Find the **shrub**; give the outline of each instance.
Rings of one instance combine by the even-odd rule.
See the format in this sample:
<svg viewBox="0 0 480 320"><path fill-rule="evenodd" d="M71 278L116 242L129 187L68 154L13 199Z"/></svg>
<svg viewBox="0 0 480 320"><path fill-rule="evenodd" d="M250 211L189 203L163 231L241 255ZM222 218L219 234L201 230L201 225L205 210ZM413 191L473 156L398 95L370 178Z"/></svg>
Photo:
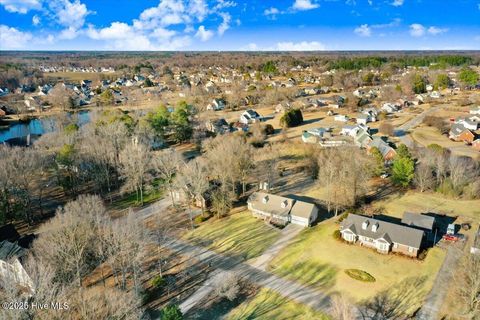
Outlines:
<svg viewBox="0 0 480 320"><path fill-rule="evenodd" d="M346 212L344 213L339 217L337 221L340 223L341 222L347 218L349 214L350 213Z"/></svg>
<svg viewBox="0 0 480 320"><path fill-rule="evenodd" d="M340 229L339 231L338 229L334 231L333 234L334 239L339 240L341 240L342 239Z"/></svg>
<svg viewBox="0 0 480 320"><path fill-rule="evenodd" d="M273 126L270 124L266 124L264 128L264 132L267 136L268 135L274 134L275 131Z"/></svg>
<svg viewBox="0 0 480 320"><path fill-rule="evenodd" d="M356 280L358 280L364 282L375 282L376 280L373 276L366 272L358 269L346 269L345 272L347 275Z"/></svg>
<svg viewBox="0 0 480 320"><path fill-rule="evenodd" d="M183 315L178 305L171 305L167 306L161 310L161 315L160 319L163 320L181 320L183 319Z"/></svg>
<svg viewBox="0 0 480 320"><path fill-rule="evenodd" d="M301 110L297 109L292 109L284 113L280 120L280 124L284 127L293 127L299 125L303 122L303 116Z"/></svg>
<svg viewBox="0 0 480 320"><path fill-rule="evenodd" d="M427 125L428 126L437 128L442 134L448 132L448 128L443 118L435 116L427 116L423 119L423 123Z"/></svg>
<svg viewBox="0 0 480 320"><path fill-rule="evenodd" d="M151 281L150 282L151 286L157 289L158 289L164 286L166 282L164 278L162 276L158 275L154 277L153 277Z"/></svg>
<svg viewBox="0 0 480 320"><path fill-rule="evenodd" d="M201 215L199 215L195 217L194 221L197 223L201 223L208 220L210 217L210 215L205 215L207 216Z"/></svg>
<svg viewBox="0 0 480 320"><path fill-rule="evenodd" d="M390 123L385 122L381 124L380 124L379 128L379 132L380 132L389 136L394 136L394 126Z"/></svg>

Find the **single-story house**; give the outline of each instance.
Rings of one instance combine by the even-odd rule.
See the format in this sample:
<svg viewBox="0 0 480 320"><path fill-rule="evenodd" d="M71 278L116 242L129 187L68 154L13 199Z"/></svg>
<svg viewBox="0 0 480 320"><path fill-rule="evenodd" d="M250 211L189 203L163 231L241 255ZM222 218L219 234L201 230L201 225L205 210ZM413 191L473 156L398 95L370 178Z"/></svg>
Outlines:
<svg viewBox="0 0 480 320"><path fill-rule="evenodd" d="M404 212L401 222L406 225L415 228L422 230L427 233L432 233L435 227L435 218L427 215L408 212Z"/></svg>
<svg viewBox="0 0 480 320"><path fill-rule="evenodd" d="M205 123L206 127L206 128L209 132L221 134L229 132L230 130L229 124L227 122L224 118L218 118L220 119L216 119L210 120Z"/></svg>
<svg viewBox="0 0 480 320"><path fill-rule="evenodd" d="M213 110L215 111L222 110L224 109L226 104L224 100L222 99L213 99L211 103L207 105L207 110Z"/></svg>
<svg viewBox="0 0 480 320"><path fill-rule="evenodd" d="M334 117L334 121L345 122L347 122L349 118L347 117L349 116L343 115L335 115Z"/></svg>
<svg viewBox="0 0 480 320"><path fill-rule="evenodd" d="M475 136L469 129L465 128L463 124L456 123L454 124L453 124L449 133L449 138L455 141L462 141L467 143L471 143L475 140Z"/></svg>
<svg viewBox="0 0 480 320"><path fill-rule="evenodd" d="M380 253L387 254L390 252L396 252L413 257L417 257L418 253L421 249L424 235L423 231L403 225L392 223L365 216L354 214L349 214L347 218L342 221L340 225L340 232L344 240L353 243L358 243L363 246L369 247L375 249Z"/></svg>
<svg viewBox="0 0 480 320"><path fill-rule="evenodd" d="M469 111L470 114L473 114L480 115L480 106L475 106L477 107L471 107Z"/></svg>
<svg viewBox="0 0 480 320"><path fill-rule="evenodd" d="M248 198L248 209L252 212L253 216L264 219L275 224L284 225L291 223L306 227L311 225L318 218L318 209L315 204L276 195L260 192L255 192Z"/></svg>
<svg viewBox="0 0 480 320"><path fill-rule="evenodd" d="M479 227L476 234L471 248L470 249L470 253L475 254L480 254L480 225Z"/></svg>
<svg viewBox="0 0 480 320"><path fill-rule="evenodd" d="M239 122L244 124L248 124L257 122L261 121L261 117L262 118L256 111L252 109L249 109L247 110L241 114Z"/></svg>
<svg viewBox="0 0 480 320"><path fill-rule="evenodd" d="M373 147L379 148L378 149L382 155L385 161L389 161L393 159L396 155L396 151L391 147L385 141L379 137L374 137L367 147L368 151L369 150Z"/></svg>

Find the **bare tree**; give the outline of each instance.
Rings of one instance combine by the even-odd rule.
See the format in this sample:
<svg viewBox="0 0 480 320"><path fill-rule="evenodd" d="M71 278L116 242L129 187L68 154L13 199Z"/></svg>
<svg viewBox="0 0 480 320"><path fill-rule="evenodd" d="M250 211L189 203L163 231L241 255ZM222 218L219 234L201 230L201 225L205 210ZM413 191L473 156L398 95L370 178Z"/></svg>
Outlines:
<svg viewBox="0 0 480 320"><path fill-rule="evenodd" d="M333 319L342 320L352 320L356 319L354 311L355 310L353 305L345 296L341 295L336 295L332 298L331 302L331 306L330 313L333 318Z"/></svg>
<svg viewBox="0 0 480 320"><path fill-rule="evenodd" d="M98 241L99 233L99 222L105 218L105 209L99 197L95 196L85 196L81 195L76 201L69 202L62 208L58 209L55 217L41 227L40 231L40 235L33 245L33 252L49 266L54 270L56 282L67 284L73 282L80 288L82 284L82 278L92 270L98 261L98 257L97 248L91 244Z"/></svg>
<svg viewBox="0 0 480 320"><path fill-rule="evenodd" d="M216 279L215 288L215 292L217 296L221 298L225 298L232 301L238 296L240 289L239 279L238 275L233 272L227 272L225 275Z"/></svg>
<svg viewBox="0 0 480 320"><path fill-rule="evenodd" d="M435 184L435 178L433 174L432 169L428 164L421 163L416 167L415 172L415 174L414 181L416 185L420 190L420 192L425 192L423 191L429 190L433 188Z"/></svg>
<svg viewBox="0 0 480 320"><path fill-rule="evenodd" d="M132 143L128 143L119 155L121 176L126 183L122 186L122 192L133 191L136 193L137 200L142 206L143 204L144 189L147 183L151 178L150 171L152 168L152 157L150 152L146 146L142 144Z"/></svg>
<svg viewBox="0 0 480 320"><path fill-rule="evenodd" d="M480 256L471 254L465 257L462 262L461 267L457 269L458 291L458 296L462 302L462 306L464 306L465 310L464 316L469 319L478 319L480 316Z"/></svg>
<svg viewBox="0 0 480 320"><path fill-rule="evenodd" d="M193 197L188 201L193 201L197 200L201 201L202 213L205 213L205 204L203 200L204 194L210 188L210 183L207 174L207 170L205 162L200 159L202 158L198 158L190 161L182 166L178 175L176 183L179 187L186 189L190 194L186 196Z"/></svg>
<svg viewBox="0 0 480 320"><path fill-rule="evenodd" d="M159 173L159 175L162 179L166 186L168 191L169 191L172 202L172 204L175 204L173 193L174 189L174 178L177 173L179 166L183 163L181 155L176 151L172 149L167 149L160 152L158 157L154 158L153 163L154 170Z"/></svg>

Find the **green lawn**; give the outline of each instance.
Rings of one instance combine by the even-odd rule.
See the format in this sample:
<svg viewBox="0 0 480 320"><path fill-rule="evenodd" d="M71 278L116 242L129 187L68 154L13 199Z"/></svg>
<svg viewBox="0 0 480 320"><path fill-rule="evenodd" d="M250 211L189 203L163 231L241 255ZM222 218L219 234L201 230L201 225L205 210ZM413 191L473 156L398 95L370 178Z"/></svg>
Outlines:
<svg viewBox="0 0 480 320"><path fill-rule="evenodd" d="M144 191L143 196L143 206L154 202L162 198L164 194L163 188L161 187L162 183L160 180L155 180L152 184L151 189ZM140 204L137 200L137 196L135 192L129 193L122 196L122 197L117 199L112 202L111 207L115 209L120 210L126 209L132 207L140 206Z"/></svg>
<svg viewBox="0 0 480 320"><path fill-rule="evenodd" d="M287 299L272 291L263 288L256 296L243 303L231 311L226 317L227 320L262 319L289 320L294 319L325 320L330 319L326 316L313 310L307 306Z"/></svg>
<svg viewBox="0 0 480 320"><path fill-rule="evenodd" d="M231 255L239 255L247 259L253 258L258 256L277 240L280 231L267 225L262 221L253 217L249 212L245 211L217 220L212 218L202 224L194 230L187 233L184 237L189 241L207 246L219 252Z"/></svg>
<svg viewBox="0 0 480 320"><path fill-rule="evenodd" d="M344 243L334 239L332 234L339 226L331 220L302 232L292 245L282 251L270 264L270 270L283 277L299 281L330 293L339 292L352 298L357 302L374 297L379 292L391 289L399 283L408 279L421 279L422 283L417 290L421 295L420 300L429 290L445 256L445 252L438 248L431 249L424 261L420 261L396 255L382 255L370 249ZM377 280L374 282L364 282L353 279L343 272L347 269L359 269L372 275Z"/></svg>
<svg viewBox="0 0 480 320"><path fill-rule="evenodd" d="M461 215L476 219L480 222L480 200L459 200L446 197L440 194L415 192L411 191L403 195L396 194L380 201L375 202L375 206L384 209L384 212L392 216L401 217L405 211L418 212L429 212L427 211L443 213L454 216Z"/></svg>

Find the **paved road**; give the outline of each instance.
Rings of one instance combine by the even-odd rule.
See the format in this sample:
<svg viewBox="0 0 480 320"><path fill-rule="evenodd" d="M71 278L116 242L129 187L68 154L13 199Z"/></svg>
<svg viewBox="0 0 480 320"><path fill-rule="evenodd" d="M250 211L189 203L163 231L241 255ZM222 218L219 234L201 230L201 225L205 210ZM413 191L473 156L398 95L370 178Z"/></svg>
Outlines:
<svg viewBox="0 0 480 320"><path fill-rule="evenodd" d="M441 268L436 277L433 286L417 316L417 320L434 320L439 319L439 312L445 299L448 287L452 280L454 270L462 254L462 243L454 244L450 244L447 248L447 253Z"/></svg>
<svg viewBox="0 0 480 320"><path fill-rule="evenodd" d="M413 140L408 133L408 131L417 126L421 124L425 117L437 111L443 107L443 104L438 106L432 107L421 113L416 116L410 120L400 126L396 130L396 134L399 138L403 144L404 144L409 148L413 146Z"/></svg>

